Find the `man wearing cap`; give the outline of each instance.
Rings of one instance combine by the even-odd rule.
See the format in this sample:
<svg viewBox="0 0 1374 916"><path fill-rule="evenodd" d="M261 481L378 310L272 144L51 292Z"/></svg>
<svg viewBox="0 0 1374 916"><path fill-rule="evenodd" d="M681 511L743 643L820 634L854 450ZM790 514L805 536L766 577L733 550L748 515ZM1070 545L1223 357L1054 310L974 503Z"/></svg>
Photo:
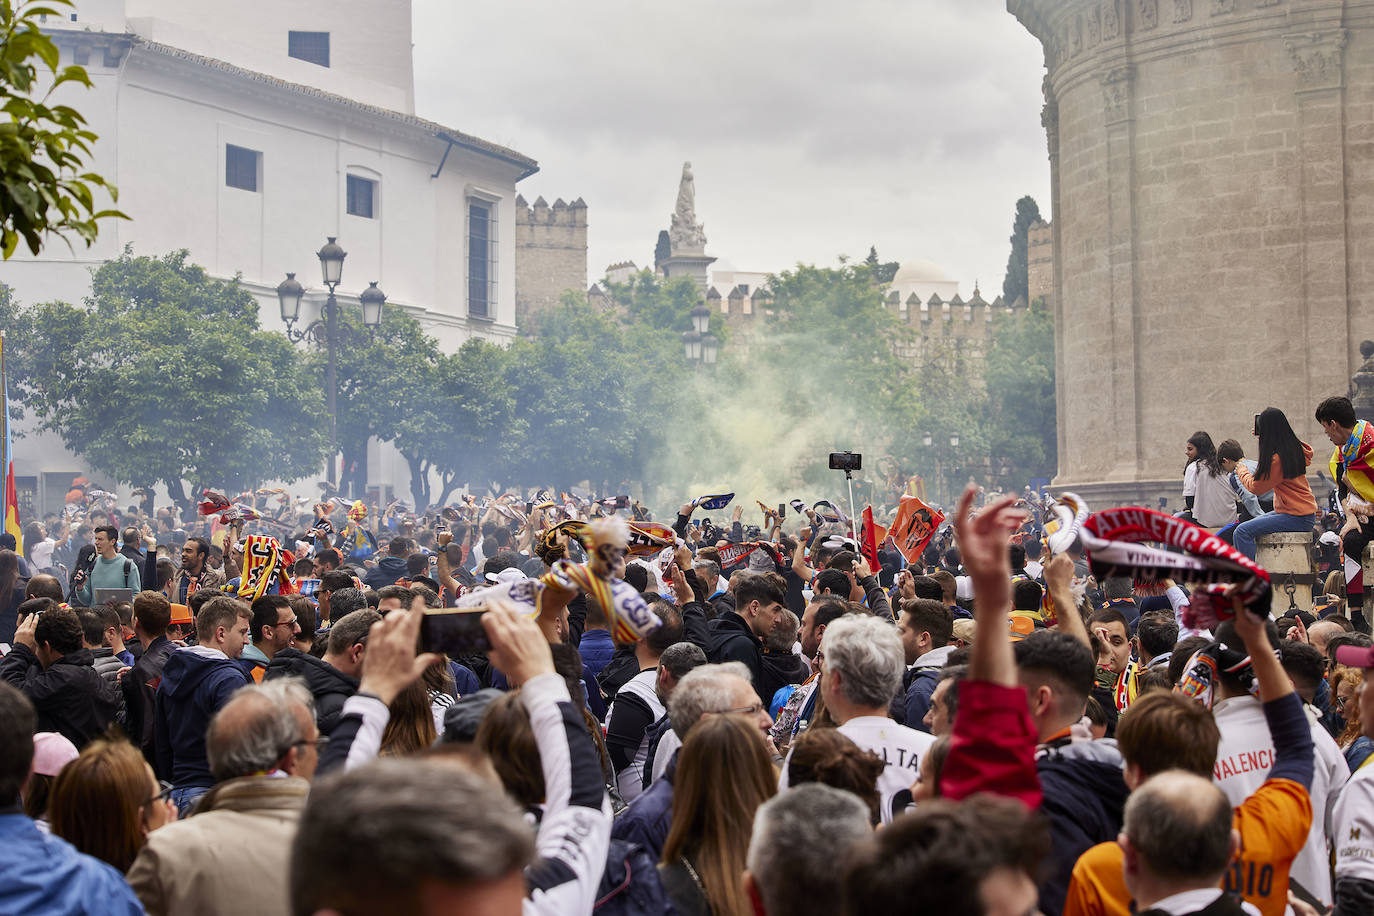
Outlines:
<svg viewBox="0 0 1374 916"><path fill-rule="evenodd" d="M1252 693L1254 670L1249 661L1234 671L1219 665L1217 699L1212 711L1220 736L1213 778L1236 807L1263 785L1275 756L1275 746L1260 699ZM1309 721L1314 751L1314 769L1309 791L1313 813L1307 842L1292 864L1291 878L1325 904L1332 901L1326 837L1336 838L1334 811L1349 771L1339 747L1319 722ZM1225 646L1243 646L1233 621L1224 621L1216 630L1216 638ZM1274 623L1266 623L1266 633L1271 645L1278 646L1280 633Z"/></svg>
<svg viewBox="0 0 1374 916"><path fill-rule="evenodd" d="M1352 916L1374 912L1374 766L1369 765L1372 757L1350 777L1335 808L1332 840L1335 852L1335 908L1333 916ZM1335 650L1338 664L1363 669L1364 678L1359 688L1361 734L1374 738L1374 689L1369 686L1374 680L1374 647L1340 646Z"/></svg>

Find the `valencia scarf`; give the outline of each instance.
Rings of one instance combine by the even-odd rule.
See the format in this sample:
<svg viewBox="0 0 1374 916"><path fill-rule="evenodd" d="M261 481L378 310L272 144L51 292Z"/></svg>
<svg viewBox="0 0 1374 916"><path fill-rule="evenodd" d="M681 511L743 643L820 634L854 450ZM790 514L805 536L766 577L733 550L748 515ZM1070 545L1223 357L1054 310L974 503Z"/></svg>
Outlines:
<svg viewBox="0 0 1374 916"><path fill-rule="evenodd" d="M295 564L295 557L288 551L284 550L275 538L262 535L250 535L245 540L243 551L243 568L237 595L251 603L269 592L273 584L278 584L278 594L294 594L294 588L286 572Z"/></svg>

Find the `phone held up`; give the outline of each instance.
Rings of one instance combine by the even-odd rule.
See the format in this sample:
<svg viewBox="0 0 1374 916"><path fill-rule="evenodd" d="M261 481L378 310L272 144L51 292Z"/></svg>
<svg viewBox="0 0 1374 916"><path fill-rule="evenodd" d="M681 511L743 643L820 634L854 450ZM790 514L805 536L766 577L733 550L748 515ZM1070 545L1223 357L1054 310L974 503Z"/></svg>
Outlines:
<svg viewBox="0 0 1374 916"><path fill-rule="evenodd" d="M457 657L488 651L491 647L481 619L487 608L434 608L425 610L421 624L420 637L422 651L440 653L450 657Z"/></svg>

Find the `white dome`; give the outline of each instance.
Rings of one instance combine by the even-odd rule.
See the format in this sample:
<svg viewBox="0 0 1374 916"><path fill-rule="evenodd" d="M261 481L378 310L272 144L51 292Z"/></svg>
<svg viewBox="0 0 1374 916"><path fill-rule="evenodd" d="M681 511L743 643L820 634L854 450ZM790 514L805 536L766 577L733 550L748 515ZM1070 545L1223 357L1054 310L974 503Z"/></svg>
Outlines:
<svg viewBox="0 0 1374 916"><path fill-rule="evenodd" d="M911 283L950 282L950 278L944 270L931 261L923 259L915 259L902 263L892 282L896 285Z"/></svg>

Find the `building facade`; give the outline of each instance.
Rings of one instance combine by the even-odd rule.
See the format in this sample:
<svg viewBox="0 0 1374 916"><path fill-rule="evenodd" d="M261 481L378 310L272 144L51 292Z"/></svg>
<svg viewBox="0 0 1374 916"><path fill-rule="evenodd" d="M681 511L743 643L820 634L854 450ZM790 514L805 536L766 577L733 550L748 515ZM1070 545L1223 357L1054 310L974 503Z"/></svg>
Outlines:
<svg viewBox="0 0 1374 916"><path fill-rule="evenodd" d="M1044 46L1046 67L1044 111L1051 173L1054 314L1057 340L1059 472L1054 484L1081 492L1091 504L1179 498L1184 441L1198 428L1253 448L1251 417L1271 404L1285 410L1299 436L1322 450L1322 435L1311 414L1322 397L1346 392L1374 315L1374 173L1369 168L1374 127L1374 0L1008 0L1007 8Z"/></svg>
<svg viewBox="0 0 1374 916"><path fill-rule="evenodd" d="M77 303L90 292L90 271L130 247L135 255L157 256L183 248L214 277L240 280L258 299L264 328L281 328L275 288L292 271L308 288L300 313L305 321L316 315L326 296L315 252L333 235L348 253L338 297L345 308L357 308L358 296L374 280L387 294L387 308L405 310L449 351L474 335L498 341L514 338L516 317L517 182L538 170L537 162L521 153L414 115L410 0L343 0L330 4L300 0L248 0L230 5L202 0L79 0L72 14L44 22L60 48L63 63L86 66L95 89L63 88L60 100L80 110L99 137L90 167L119 186L118 206L132 219L105 221L96 244L88 249L52 243L37 258L21 252L0 267L0 278L24 302L60 299ZM16 473L32 482L44 507L53 504L82 465L48 437L29 437L17 451ZM404 486L409 477L403 461L374 448L373 479Z"/></svg>

